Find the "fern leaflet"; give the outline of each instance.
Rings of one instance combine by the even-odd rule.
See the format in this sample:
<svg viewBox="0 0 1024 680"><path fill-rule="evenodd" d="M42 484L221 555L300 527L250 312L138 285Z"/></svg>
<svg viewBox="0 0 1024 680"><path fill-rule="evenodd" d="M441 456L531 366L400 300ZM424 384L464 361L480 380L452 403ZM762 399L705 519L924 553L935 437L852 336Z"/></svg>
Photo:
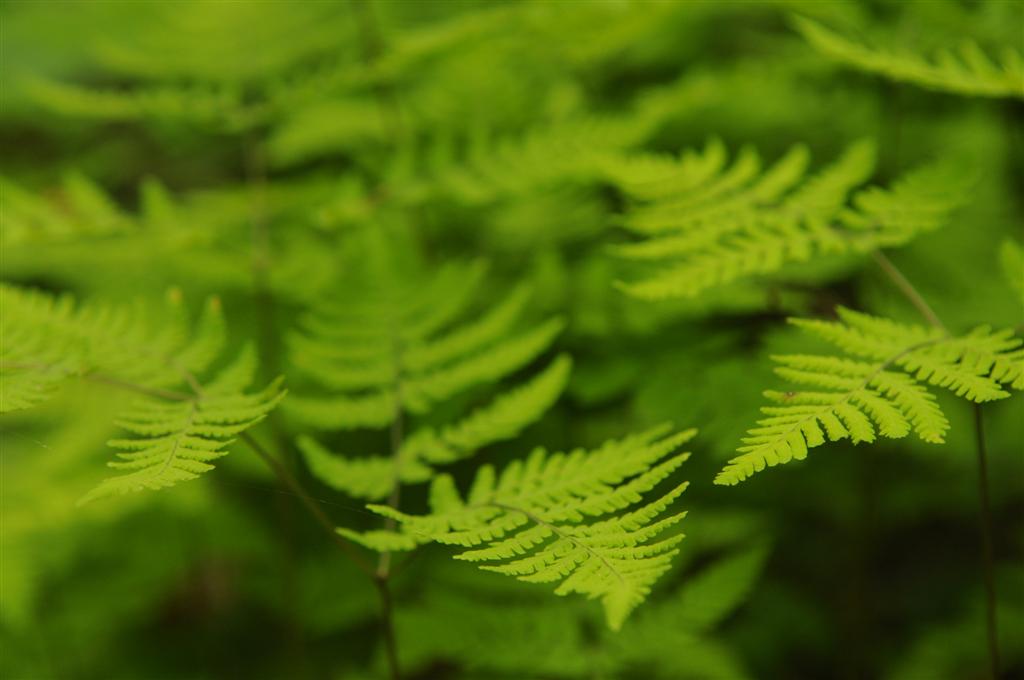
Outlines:
<svg viewBox="0 0 1024 680"><path fill-rule="evenodd" d="M1019 50L1006 46L1003 50L1001 62L994 61L973 41L964 42L957 50L942 50L931 60L915 53L871 47L850 39L812 20L802 17L795 17L794 22L797 29L815 49L829 57L858 69L929 89L973 96L1024 98L1024 58Z"/></svg>
<svg viewBox="0 0 1024 680"><path fill-rule="evenodd" d="M1007 330L995 332L983 326L961 337L951 337L936 328L906 325L839 307L839 321L791 319L791 323L839 348L845 356L813 355L790 355L774 357L779 375L800 388L787 391L766 391L765 396L777 405L761 408L765 416L748 434L734 459L716 476L716 484L733 485L768 467L806 458L808 450L829 441L874 442L877 435L899 439L914 431L923 442L942 443L950 424L927 386L941 386L977 404L1010 396L1005 388L1024 390L1024 342Z"/></svg>
<svg viewBox="0 0 1024 680"><path fill-rule="evenodd" d="M388 506L370 505L371 510L400 522L402 531L386 537L392 547L402 545L401 535L408 536L407 545L429 540L464 548L455 559L483 563L480 568L534 583L558 583L556 594L578 593L602 600L608 625L617 631L632 610L646 598L654 582L668 569L682 535L657 538L686 515L678 513L659 519L687 486L685 482L640 507L629 509L676 470L690 454L674 452L696 433L692 430L669 436L664 427L607 443L595 452L548 453L538 448L524 461L511 462L499 475L490 465L481 467L466 498L461 497L449 475L435 477L430 492L431 515L409 515ZM385 541L385 532L377 532L377 543Z"/></svg>

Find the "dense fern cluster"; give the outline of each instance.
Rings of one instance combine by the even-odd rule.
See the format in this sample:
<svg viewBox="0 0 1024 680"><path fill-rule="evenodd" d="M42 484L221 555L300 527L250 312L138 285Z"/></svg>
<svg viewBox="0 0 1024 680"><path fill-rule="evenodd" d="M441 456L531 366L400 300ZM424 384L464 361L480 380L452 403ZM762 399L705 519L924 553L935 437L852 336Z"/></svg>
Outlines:
<svg viewBox="0 0 1024 680"><path fill-rule="evenodd" d="M657 678L669 679L1010 677L1024 668L1020 530L1024 296L1019 109L1024 90L1023 5L999 0L894 3L794 0L756 2L301 2L154 2L6 3L0 10L5 59L0 128L7 152L0 182L0 645L0 676L20 677Z"/></svg>

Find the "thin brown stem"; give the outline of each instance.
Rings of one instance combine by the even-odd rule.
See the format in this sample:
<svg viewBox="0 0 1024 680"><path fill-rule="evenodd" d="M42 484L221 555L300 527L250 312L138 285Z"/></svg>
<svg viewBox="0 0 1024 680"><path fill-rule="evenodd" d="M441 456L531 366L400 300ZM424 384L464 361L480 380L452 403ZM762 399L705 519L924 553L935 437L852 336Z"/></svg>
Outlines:
<svg viewBox="0 0 1024 680"><path fill-rule="evenodd" d="M394 619L392 599L387 577L375 576L374 581L377 588L382 610L382 631L384 639L390 680L400 680L400 674L394 623Z"/></svg>
<svg viewBox="0 0 1024 680"><path fill-rule="evenodd" d="M978 482L980 509L983 567L985 575L986 615L986 628L991 677L994 680L998 678L1000 665L999 658L997 618L997 600L995 586L993 544L986 444L985 440L982 411L980 405L974 404L974 416L978 465Z"/></svg>
<svg viewBox="0 0 1024 680"><path fill-rule="evenodd" d="M873 257L878 265L905 297L931 325L947 333L949 333L945 326L931 307L923 297L910 282L885 254L877 250L872 252Z"/></svg>
<svg viewBox="0 0 1024 680"><path fill-rule="evenodd" d="M393 680L399 680L401 676L397 648L397 639L395 634L393 605L389 582L392 575L392 552L383 550L379 557L374 577L378 592L381 609L381 625L389 671L389 677ZM401 497L401 481L398 474L404 433L402 398L401 354L402 350L400 335L395 331L392 347L395 369L393 380L394 404L394 412L390 430L390 447L394 470L391 491L388 501L389 507L398 508ZM396 523L393 518L388 518L385 523L385 530L394 530Z"/></svg>
<svg viewBox="0 0 1024 680"><path fill-rule="evenodd" d="M992 529L993 523L990 500L987 464L987 453L984 434L981 405L976 402L973 406L978 465L979 519L981 527L983 577L986 596L986 632L991 678L995 680L998 676L999 666L997 612L997 601L995 585L995 570ZM874 259L894 284L928 322L948 335L948 330L921 294L893 263L881 251L873 251Z"/></svg>
<svg viewBox="0 0 1024 680"><path fill-rule="evenodd" d="M389 583L392 574L391 553L385 550L379 557L375 577L381 604L382 625L390 678L399 680L400 672L394 624L393 607ZM364 64L371 70L375 67L384 49L384 41L370 0L351 0L359 27L358 31ZM401 106L393 88L386 83L375 81L373 87L384 127L396 145L406 137L406 127ZM400 369L396 369L394 380L395 412L390 431L391 451L394 467L393 485L388 501L390 507L397 508L400 501L401 487L398 473L399 459L403 436ZM396 355L396 367L400 366L398 359L401 352L400 341L396 340L393 348ZM396 523L390 517L385 524L385 529L394 530Z"/></svg>
<svg viewBox="0 0 1024 680"><path fill-rule="evenodd" d="M240 437L272 470L286 487L298 497L313 517L328 533L336 545L343 550L358 568L373 579L374 573L372 569L350 543L345 540L335 529L335 525L319 506L315 500L309 495L287 467L265 449L257 440L247 433L242 433Z"/></svg>

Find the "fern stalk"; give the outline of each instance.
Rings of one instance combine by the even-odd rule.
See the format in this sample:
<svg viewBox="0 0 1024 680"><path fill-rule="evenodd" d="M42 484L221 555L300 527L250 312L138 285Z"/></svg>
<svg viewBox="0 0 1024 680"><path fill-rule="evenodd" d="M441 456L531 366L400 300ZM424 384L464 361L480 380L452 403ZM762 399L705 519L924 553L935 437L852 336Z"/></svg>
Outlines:
<svg viewBox="0 0 1024 680"><path fill-rule="evenodd" d="M391 574L391 551L383 551L379 556L374 578L380 603L385 651L391 680L400 680L401 675L400 670L394 621L394 609L389 582ZM400 335L394 332L392 342L395 370L393 381L394 399L394 415L389 431L391 453L394 469L392 489L388 499L388 506L397 509L401 499L400 456L404 434L403 410L401 394L401 362L398 360L402 352ZM394 531L397 524L396 519L388 517L385 522L385 531Z"/></svg>
<svg viewBox="0 0 1024 680"><path fill-rule="evenodd" d="M973 403L974 423L978 466L979 515L982 546L983 577L986 596L986 633L991 679L998 678L1000 665L998 644L997 599L995 585L992 527L993 523L989 489L987 456L981 407L980 403ZM921 294L886 255L879 251L873 251L873 257L881 269L928 323L948 336L948 329Z"/></svg>
<svg viewBox="0 0 1024 680"><path fill-rule="evenodd" d="M982 546L982 558L985 578L986 604L986 621L987 639L991 676L994 680L999 677L1000 660L998 645L997 610L997 600L995 588L992 527L986 447L983 423L983 417L980 405L974 404L974 417L978 463L978 477Z"/></svg>
<svg viewBox="0 0 1024 680"><path fill-rule="evenodd" d="M260 444L257 440L247 433L243 433L240 437L271 469L283 484L297 496L313 517L328 533L333 541L360 570L372 578L373 570L347 540L335 531L335 523L329 519L313 498L309 495L287 467Z"/></svg>
<svg viewBox="0 0 1024 680"><path fill-rule="evenodd" d="M394 622L393 605L389 584L391 573L391 551L385 551L380 554L374 576L380 602L385 651L391 680L401 679ZM359 27L358 34L360 40L363 63L371 68L384 50L384 41L370 0L352 0L352 6ZM388 501L390 507L397 509L401 499L400 459L403 437L403 406L401 396L401 376L400 361L395 361L396 371L394 378L395 415L390 426L390 439L391 453L394 466L394 479ZM406 129L401 106L394 90L387 83L377 82L373 88L381 116L395 141L405 138ZM397 358L402 352L400 336L396 332L393 342L393 351ZM385 525L386 531L394 531L397 522L392 518L387 518Z"/></svg>

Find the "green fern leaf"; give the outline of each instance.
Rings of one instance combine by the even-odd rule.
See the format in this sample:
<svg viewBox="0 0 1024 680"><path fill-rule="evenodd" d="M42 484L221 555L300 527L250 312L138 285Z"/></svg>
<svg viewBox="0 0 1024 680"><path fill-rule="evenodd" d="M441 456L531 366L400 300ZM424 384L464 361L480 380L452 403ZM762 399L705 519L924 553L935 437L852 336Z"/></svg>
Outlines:
<svg viewBox="0 0 1024 680"><path fill-rule="evenodd" d="M248 348L202 387L198 379L222 353L226 342L226 329L219 300L212 297L194 325L185 310L180 292L172 291L163 310L105 305L75 305L72 299L0 285L0 303L5 311L0 324L0 411L29 408L51 395L62 381L74 375L148 394L116 424L135 436L110 442L120 459L110 466L130 472L104 481L82 501L143 489L159 489L193 478L213 467L209 462L223 456L231 438L260 421L284 397L280 379L257 393L245 393L256 370L255 352ZM178 392L167 388L185 385L190 392Z"/></svg>
<svg viewBox="0 0 1024 680"><path fill-rule="evenodd" d="M350 458L331 453L310 437L299 437L298 445L314 475L328 486L360 498L377 499L387 497L396 482L410 484L428 481L434 472L424 462L434 465L450 463L473 454L488 444L512 438L525 427L539 418L551 407L566 385L571 364L569 358L563 355L523 385L500 396L490 404L476 410L462 420L437 430L422 428L406 439L394 460L382 457Z"/></svg>
<svg viewBox="0 0 1024 680"><path fill-rule="evenodd" d="M4 341L0 356L0 376L5 409L19 403L34 404L52 392L62 379L73 375L104 374L150 387L167 387L181 383L184 373L202 373L217 356L226 340L219 299L211 298L194 330L189 328L190 323L179 293L172 291L163 310L126 306L90 305L76 306L70 297L57 297L4 284L0 288L0 299L4 312L0 327Z"/></svg>
<svg viewBox="0 0 1024 680"><path fill-rule="evenodd" d="M948 163L925 166L900 179L889 189L871 188L851 194L873 171L875 151L873 145L864 141L852 145L833 165L804 180L808 151L798 145L768 170L762 171L757 153L745 148L729 168L720 142L711 142L702 153L687 152L677 163L657 162L618 169L619 186L642 202L625 216L624 225L643 239L614 247L615 253L652 271L642 278L619 284L628 294L647 299L693 297L710 289L748 277L775 275L787 266L820 257L864 253L879 248L904 244L918 234L939 228L965 199L965 187L971 183L965 169Z"/></svg>
<svg viewBox="0 0 1024 680"><path fill-rule="evenodd" d="M108 444L117 451L117 461L109 463L110 467L126 473L104 480L79 502L84 503L104 497L145 490L157 490L193 479L215 467L210 462L227 455L226 447L232 443L234 437L261 421L285 395L279 379L260 392L248 394L238 392L234 374L240 369L229 365L226 375L215 378L211 391L204 390L196 397L180 401L152 398L143 399L115 423L134 437L111 440ZM246 352L238 359L239 363L253 365ZM217 383L230 384L231 390L217 390Z"/></svg>
<svg viewBox="0 0 1024 680"><path fill-rule="evenodd" d="M794 17L794 23L797 29L814 48L829 57L863 71L874 73L893 80L910 83L928 89L972 96L1024 98L1024 58L1018 50L1008 47L1003 50L1001 64L994 61L974 42L965 42L959 49L941 51L932 60L910 52L871 47L846 37L808 18Z"/></svg>
<svg viewBox="0 0 1024 680"><path fill-rule="evenodd" d="M643 495L668 478L689 456L674 452L696 433L692 430L668 436L664 427L608 443L596 451L549 454L538 448L523 462L512 462L499 475L488 465L480 469L466 498L461 497L449 475L438 476L431 485L431 515L409 515L388 506L370 505L371 510L400 522L404 533L464 549L455 558L482 564L480 568L534 583L559 583L555 594L579 593L602 601L609 626L617 631L631 611L647 597L654 582L668 569L681 535L658 539L661 534L682 519L685 512L658 519L686 488L685 482L638 508L628 509L643 500Z"/></svg>
<svg viewBox="0 0 1024 680"><path fill-rule="evenodd" d="M303 394L290 400L285 409L298 421L321 430L335 431L357 428L384 428L406 415L429 415L439 404L474 387L494 383L530 364L549 347L563 325L555 318L524 331L516 330L529 293L519 288L495 306L474 317L468 311L483 270L479 265L469 267L449 267L425 283L415 280L354 284L355 299L320 309L305 320L304 331L291 336L292 363L325 392L319 395ZM385 499L395 484L427 482L432 473L429 466L461 460L492 443L512 438L543 415L555 402L567 383L571 361L561 356L536 375L461 419L440 427L422 427L413 431L390 457L352 457L335 454L309 437L300 439L298 444L314 474L328 486L365 499Z"/></svg>
<svg viewBox="0 0 1024 680"><path fill-rule="evenodd" d="M1009 397L1005 387L1024 390L1024 342L1009 331L994 332L982 326L961 337L950 337L938 329L906 325L839 307L839 321L792 319L791 323L839 348L846 356L778 355L776 373L800 389L765 392L765 396L777 405L762 408L765 417L749 432L739 453L716 477L715 483L733 485L768 467L806 458L808 450L830 441L873 442L878 435L898 439L914 431L924 442L942 443L950 425L927 386L940 386L976 403Z"/></svg>

